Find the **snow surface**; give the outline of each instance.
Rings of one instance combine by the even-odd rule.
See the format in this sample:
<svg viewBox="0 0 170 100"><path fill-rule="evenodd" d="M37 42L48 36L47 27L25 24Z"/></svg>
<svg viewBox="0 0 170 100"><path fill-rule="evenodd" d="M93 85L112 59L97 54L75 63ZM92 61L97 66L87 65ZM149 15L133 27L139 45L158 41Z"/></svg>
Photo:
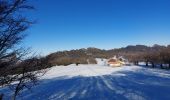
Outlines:
<svg viewBox="0 0 170 100"><path fill-rule="evenodd" d="M98 63L97 65L81 65L77 66L73 64L68 66L55 66L49 69L47 70L49 70L41 79L38 85L32 88L32 90L24 90L17 99L20 100L66 100L71 99L78 100L76 99L91 100L170 100L170 71L166 70L146 68L138 66L129 66L117 67L113 68L108 66L104 66L105 62L105 60L97 59ZM9 99L11 95L11 91L6 87L4 88L0 88L0 93L2 92L6 94L4 99L8 100Z"/></svg>
<svg viewBox="0 0 170 100"><path fill-rule="evenodd" d="M67 76L69 78L78 76L87 77L100 76L105 75L109 75L113 73L114 72L120 71L125 69L128 70L133 70L129 67L121 67L113 68L104 66L94 65L80 65L78 66L72 65L68 66L57 66L53 67L47 72L45 76L42 77L42 79L49 79L58 77ZM115 73L115 75L118 74L120 73ZM136 67L135 68L136 70Z"/></svg>

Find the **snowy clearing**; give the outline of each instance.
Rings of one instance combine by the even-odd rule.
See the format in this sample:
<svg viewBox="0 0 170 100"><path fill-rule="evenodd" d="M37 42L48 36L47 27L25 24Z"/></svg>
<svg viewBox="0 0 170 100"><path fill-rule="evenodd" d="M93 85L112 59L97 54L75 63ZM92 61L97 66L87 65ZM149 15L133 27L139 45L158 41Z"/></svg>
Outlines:
<svg viewBox="0 0 170 100"><path fill-rule="evenodd" d="M38 85L34 87L31 91L27 90L24 90L20 96L18 96L18 100L23 100L21 99L28 100L63 100L72 99L77 100L75 99L94 100L114 100L112 99L121 100L170 100L170 71L166 70L146 68L137 66L128 66L118 67L114 68L102 65L101 61L100 64L96 65L81 65L77 66L73 64L74 65L64 66L57 66L50 68L46 75L42 77ZM10 99L11 91L7 88L1 88L0 91L1 92L9 93L5 97L6 100Z"/></svg>

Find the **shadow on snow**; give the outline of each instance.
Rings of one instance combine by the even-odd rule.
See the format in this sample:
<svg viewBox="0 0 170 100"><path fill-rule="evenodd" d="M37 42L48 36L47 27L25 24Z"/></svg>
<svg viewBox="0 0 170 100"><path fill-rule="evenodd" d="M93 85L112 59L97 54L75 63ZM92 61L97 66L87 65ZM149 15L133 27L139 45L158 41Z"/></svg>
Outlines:
<svg viewBox="0 0 170 100"><path fill-rule="evenodd" d="M170 76L166 75L170 75L168 72L161 74L160 70L159 72L152 70L152 74L148 69L143 68L142 70L130 71L122 71L116 73L122 74L124 74L124 76L114 75L115 73L113 73L110 75L91 77L86 77L80 76L69 78L67 76L61 77L55 79L43 80L40 81L39 85L35 86L31 91L26 90L22 92L22 93L18 99L31 100L49 100L47 99L53 100L74 99L74 100L78 99L91 100L108 100L112 99L121 100L170 100ZM0 91L6 91L6 87L5 89L0 89ZM168 77L164 77L164 74L167 76ZM10 97L6 97L6 99L9 98Z"/></svg>

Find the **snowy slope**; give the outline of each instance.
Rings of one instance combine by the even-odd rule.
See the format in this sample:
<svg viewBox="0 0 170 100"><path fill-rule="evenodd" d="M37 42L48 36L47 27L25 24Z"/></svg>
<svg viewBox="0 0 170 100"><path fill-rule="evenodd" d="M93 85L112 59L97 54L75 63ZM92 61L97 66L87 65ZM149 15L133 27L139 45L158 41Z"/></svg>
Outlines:
<svg viewBox="0 0 170 100"><path fill-rule="evenodd" d="M170 100L170 72L165 70L144 68L137 66L128 66L118 67L114 68L106 66L103 66L102 61L101 63L99 58L98 61L98 65L83 65L75 66L77 65L61 66L57 66L50 68L46 75L41 78L41 80L38 85L34 87L31 91L27 90L23 91L23 92L18 98L18 100L23 100L21 99L28 100L64 100L71 99L78 100L76 99L93 100L114 100L112 99L119 100ZM9 94L5 96L7 100L10 98L11 93L8 88L2 88L1 87L0 92L5 92Z"/></svg>
<svg viewBox="0 0 170 100"><path fill-rule="evenodd" d="M107 59L96 58L97 64L100 65L104 65L102 66L106 65L106 63Z"/></svg>
<svg viewBox="0 0 170 100"><path fill-rule="evenodd" d="M57 66L53 67L47 72L45 76L42 77L42 79L47 79L59 77L65 76L70 77L80 76L87 77L97 76L108 75L112 74L114 72L120 71L124 69L131 69L128 67L120 67L114 68L106 66L92 65L83 65L75 66L71 65L69 66Z"/></svg>

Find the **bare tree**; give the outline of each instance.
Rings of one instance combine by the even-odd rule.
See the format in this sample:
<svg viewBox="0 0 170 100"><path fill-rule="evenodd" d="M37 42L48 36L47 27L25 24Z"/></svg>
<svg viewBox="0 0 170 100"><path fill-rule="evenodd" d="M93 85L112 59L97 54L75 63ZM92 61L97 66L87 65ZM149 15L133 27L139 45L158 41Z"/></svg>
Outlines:
<svg viewBox="0 0 170 100"><path fill-rule="evenodd" d="M160 57L163 63L165 64L169 64L169 69L170 67L170 48L168 46L167 48L162 50L160 53Z"/></svg>
<svg viewBox="0 0 170 100"><path fill-rule="evenodd" d="M153 52L148 52L149 57L149 61L152 65L153 69L154 68L156 63L158 59L157 56L158 58L157 52L155 52L151 51Z"/></svg>
<svg viewBox="0 0 170 100"><path fill-rule="evenodd" d="M129 62L135 63L133 64L135 65L139 65L139 62L142 60L141 53L137 52L136 53L132 53L126 54L126 56L124 57L128 58Z"/></svg>
<svg viewBox="0 0 170 100"><path fill-rule="evenodd" d="M17 70L18 68L17 72L15 72L16 70L16 67L15 69L14 74L15 73L17 74L12 75L16 77L12 77L13 79L11 80L16 82L17 81L18 83L14 85L8 85L10 86L10 90L11 88L14 92L13 96L12 97L13 100L15 100L18 95L19 95L22 90L26 89L30 90L32 87L36 85L39 78L40 77L44 74L45 74L46 70L38 70L43 68L40 68L48 65L42 61L44 60L38 59L37 57L33 57L35 58L32 58L25 60L19 64L17 66Z"/></svg>
<svg viewBox="0 0 170 100"><path fill-rule="evenodd" d="M33 24L33 22L27 19L22 13L23 11L33 9L33 7L27 4L27 0L0 0L0 86L10 86L10 88L14 90L14 94L12 98L14 100L15 100L18 94L25 88L29 89L33 86L32 85L36 83L37 79L38 79L39 71L34 71L40 69L40 67L48 65L42 62L42 60L35 57L31 58L32 59L27 59L26 56L28 52L19 46L19 43L23 40L26 35L24 32L26 30ZM0 99L2 99L5 94L1 93L0 94ZM14 82L14 81L18 83L14 85L10 84Z"/></svg>
<svg viewBox="0 0 170 100"><path fill-rule="evenodd" d="M149 66L149 62L150 56L148 52L144 52L141 56L142 56L143 60L146 64L147 68Z"/></svg>

